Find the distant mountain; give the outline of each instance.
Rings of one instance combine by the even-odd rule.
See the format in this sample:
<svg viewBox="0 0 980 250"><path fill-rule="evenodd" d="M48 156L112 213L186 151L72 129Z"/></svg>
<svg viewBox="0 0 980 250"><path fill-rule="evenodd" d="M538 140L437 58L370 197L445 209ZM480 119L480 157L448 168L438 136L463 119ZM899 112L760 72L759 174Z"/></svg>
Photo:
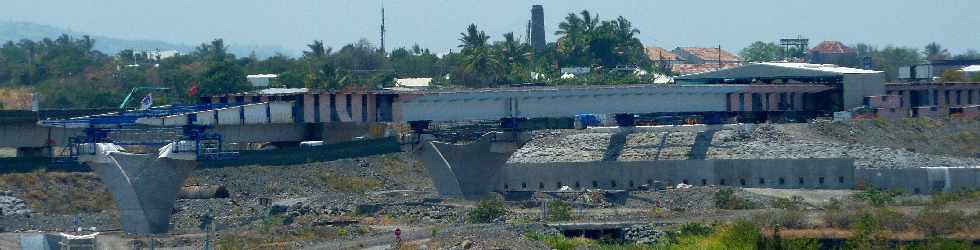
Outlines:
<svg viewBox="0 0 980 250"><path fill-rule="evenodd" d="M125 49L148 50L158 49L163 50L176 50L184 53L188 53L194 50L197 45L178 44L161 41L151 40L131 40L115 38L78 32L52 26L26 22L18 22L0 21L0 43L12 40L17 41L25 39L34 40L40 40L46 38L55 38L63 34L67 34L74 37L79 37L87 34L96 40L95 49L110 55L115 54ZM276 45L262 45L236 44L231 41L226 41L229 47L229 51L240 57L245 57L250 55L254 51L257 57L262 58L266 58L281 53L288 56L295 56L300 54ZM211 41L202 41L202 43Z"/></svg>

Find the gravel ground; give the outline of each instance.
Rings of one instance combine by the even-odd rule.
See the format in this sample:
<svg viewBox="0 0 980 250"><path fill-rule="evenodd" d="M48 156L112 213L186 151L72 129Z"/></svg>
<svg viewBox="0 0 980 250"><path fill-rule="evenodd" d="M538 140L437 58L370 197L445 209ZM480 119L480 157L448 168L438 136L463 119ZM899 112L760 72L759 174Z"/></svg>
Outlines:
<svg viewBox="0 0 980 250"><path fill-rule="evenodd" d="M574 130L544 130L532 132L532 139L520 149L514 153L508 161L510 163L536 163L559 162L578 162L597 161L601 160L609 143L611 134L605 133L588 133L584 131Z"/></svg>
<svg viewBox="0 0 980 250"><path fill-rule="evenodd" d="M715 135L722 143L713 145L709 152L709 158L724 159L769 159L792 158L854 158L856 167L865 168L889 168L973 166L980 165L980 159L955 157L911 152L903 149L896 149L843 142L822 138L809 128L809 124L787 124L773 125L765 124L755 129L752 134L746 137L731 130L721 131Z"/></svg>
<svg viewBox="0 0 980 250"><path fill-rule="evenodd" d="M887 168L980 166L980 159L918 153L905 150L847 142L823 136L811 126L826 126L822 124L765 124L756 126L750 133L732 129L725 129L716 132L707 153L708 159L782 159L821 158L855 158L855 166L863 168ZM577 130L552 130L536 132L532 140L519 150L509 159L509 163L578 162L599 161L605 153L611 133L589 133ZM645 132L629 134L618 161L680 160L688 159L691 148L698 133L692 132L681 132L661 133ZM667 138L664 148L659 148L665 134Z"/></svg>

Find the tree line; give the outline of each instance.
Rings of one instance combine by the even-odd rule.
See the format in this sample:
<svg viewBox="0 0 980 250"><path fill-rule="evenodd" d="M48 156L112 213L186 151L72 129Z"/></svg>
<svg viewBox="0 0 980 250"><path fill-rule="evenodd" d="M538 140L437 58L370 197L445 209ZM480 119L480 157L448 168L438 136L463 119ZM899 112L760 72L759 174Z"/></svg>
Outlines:
<svg viewBox="0 0 980 250"><path fill-rule="evenodd" d="M10 41L0 46L0 87L30 87L40 94L43 108L114 107L133 87L144 86L171 88L169 93L159 95L158 102L193 102L196 96L201 96L248 91L250 87L245 76L249 74L278 74L275 85L279 87L301 87L331 90L352 90L375 89L393 86L394 78L433 77L433 84L445 87L494 87L506 85L531 83L548 85L602 83L652 83L652 76L629 73L607 73L609 69L624 65L653 72L651 61L645 56L643 44L634 36L640 32L626 19L603 20L587 11L569 14L559 26L558 41L548 44L543 51L533 52L528 43L510 33L503 34L499 40L493 40L475 24L470 24L460 33L458 50L440 56L418 45L386 52L364 39L335 49L325 46L322 41L316 40L307 45L301 57L292 57L280 54L261 60L254 55L238 56L230 53L223 40L218 39L197 46L193 52L161 59L127 49L112 56L93 49L96 41L87 36L77 38L65 35L53 39ZM560 79L561 67L588 67L596 69L592 75L575 79Z"/></svg>
<svg viewBox="0 0 980 250"><path fill-rule="evenodd" d="M528 84L543 85L630 84L652 83L656 74L670 74L670 69L647 57L645 47L637 37L640 32L631 22L621 16L607 21L586 10L576 13L569 13L558 26L556 41L549 43L540 51L534 51L527 41L510 32L493 39L475 24L467 25L458 36L458 48L444 54L437 54L418 45L385 51L364 39L336 48L329 47L317 39L307 45L301 56L293 57L280 54L261 59L253 54L241 56L230 53L223 39L218 39L198 45L192 52L161 59L140 52L127 50L111 55L93 49L96 41L88 36L72 37L67 35L36 41L27 40L6 42L0 46L0 88L33 88L40 96L42 108L76 108L115 107L134 86L168 87L170 92L156 95L159 103L194 102L197 96L204 96L249 91L251 87L245 76L251 74L275 74L279 76L273 83L276 87L307 88L330 90L365 90L392 87L396 78L433 78L432 84L445 88L480 88ZM886 71L892 80L899 65L916 63L928 58L980 58L976 51L954 56L937 44L931 44L922 51L912 48L890 46L881 48L865 44L856 44L857 57L871 56L874 61L875 68ZM749 61L768 61L780 58L782 48L772 43L756 42L742 51L743 58ZM593 70L590 74L573 78L563 77L560 69L566 67L585 67Z"/></svg>
<svg viewBox="0 0 980 250"><path fill-rule="evenodd" d="M936 42L932 42L920 49L912 47L890 46L880 47L864 43L857 43L849 46L854 52L851 58L844 58L836 64L847 67L863 68L863 58L871 58L872 69L884 71L887 80L896 80L899 67L936 60L980 60L980 52L972 49L955 56ZM788 51L783 47L773 42L757 41L740 51L739 55L747 62L763 62L778 61L788 57L799 57L804 53L800 51Z"/></svg>

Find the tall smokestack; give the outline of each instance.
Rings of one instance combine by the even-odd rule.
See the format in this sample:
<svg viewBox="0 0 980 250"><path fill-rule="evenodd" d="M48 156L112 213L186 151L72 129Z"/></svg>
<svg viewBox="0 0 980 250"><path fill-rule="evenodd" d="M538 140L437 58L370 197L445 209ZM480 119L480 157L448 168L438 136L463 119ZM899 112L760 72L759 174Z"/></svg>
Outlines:
<svg viewBox="0 0 980 250"><path fill-rule="evenodd" d="M545 38L544 20L543 5L533 5L531 12L531 46L535 52L540 52L544 50L546 45Z"/></svg>

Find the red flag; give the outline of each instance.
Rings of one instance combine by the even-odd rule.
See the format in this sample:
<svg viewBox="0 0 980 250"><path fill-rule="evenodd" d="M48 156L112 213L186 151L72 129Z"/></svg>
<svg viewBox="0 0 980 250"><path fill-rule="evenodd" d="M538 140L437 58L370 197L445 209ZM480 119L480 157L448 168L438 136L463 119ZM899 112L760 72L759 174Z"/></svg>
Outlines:
<svg viewBox="0 0 980 250"><path fill-rule="evenodd" d="M198 87L197 83L193 83L191 87L188 91L188 95L191 97L196 97L198 93Z"/></svg>

